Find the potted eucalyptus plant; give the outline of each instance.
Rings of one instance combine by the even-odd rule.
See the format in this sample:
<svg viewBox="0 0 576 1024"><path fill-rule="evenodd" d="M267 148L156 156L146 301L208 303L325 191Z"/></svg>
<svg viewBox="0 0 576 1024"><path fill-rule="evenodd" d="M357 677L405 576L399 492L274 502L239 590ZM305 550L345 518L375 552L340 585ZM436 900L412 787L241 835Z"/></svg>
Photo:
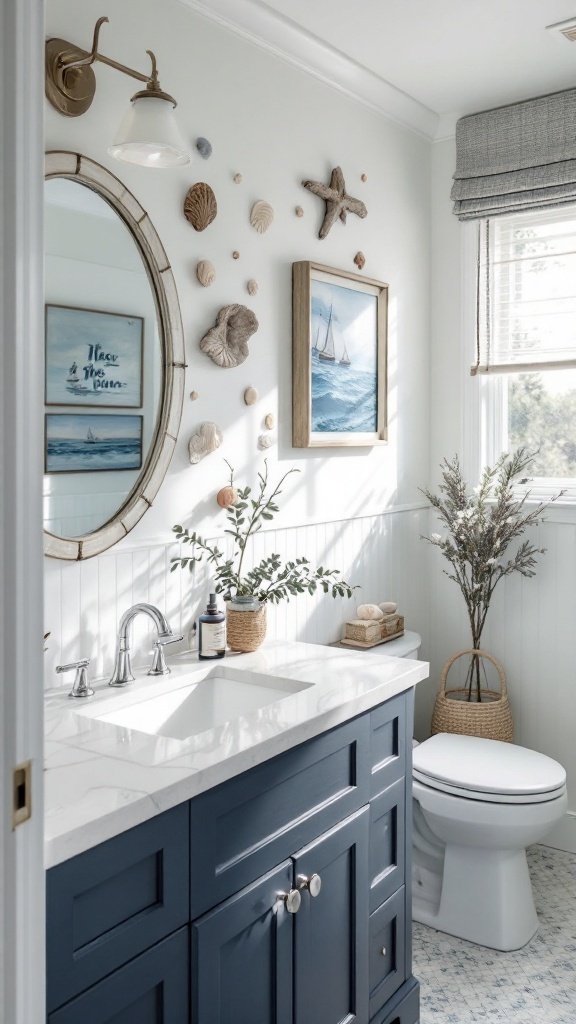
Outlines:
<svg viewBox="0 0 576 1024"><path fill-rule="evenodd" d="M433 731L470 731L463 727L472 715L461 705L457 708L455 697L469 706L499 702L499 708L492 707L491 714L503 716L500 726L502 733L492 737L512 740L512 722L507 701L505 677L499 662L481 649L481 638L495 588L502 579L517 572L526 577L534 577L537 557L546 551L525 538L507 555L509 546L540 520L548 503L528 504L529 492L518 493L514 485L525 485L528 481L524 475L534 457L524 447L511 454L504 453L493 466L484 469L479 485L471 490L464 479L457 456L441 463L442 477L438 496L425 489L421 490L434 509L445 531L422 538L439 549L451 566L444 573L459 586L465 602L470 625L472 648L454 656L445 664L433 719ZM448 704L445 686L448 669L460 654L470 654L464 689L452 691L452 701ZM500 675L501 693L488 690L481 665L482 657L495 663ZM454 714L461 728L449 728Z"/></svg>
<svg viewBox="0 0 576 1024"><path fill-rule="evenodd" d="M314 594L319 587L333 597L351 597L355 588L342 579L339 571L320 566L313 568L305 556L283 562L279 554L274 553L248 568L251 538L280 510L276 502L284 482L296 469L289 469L275 486L269 483L267 459L263 468L258 474L258 484L254 491L250 486L236 489L234 482L234 471L228 462L230 481L226 504L227 534L233 538L233 557L226 558L217 545L212 546L196 532L177 524L172 528L178 540L189 548L189 554L182 553L172 559L171 572L181 568L194 572L195 565L205 559L213 568L216 592L222 594L227 606L227 626L228 644L234 650L255 650L265 638L266 624L266 606L305 593Z"/></svg>

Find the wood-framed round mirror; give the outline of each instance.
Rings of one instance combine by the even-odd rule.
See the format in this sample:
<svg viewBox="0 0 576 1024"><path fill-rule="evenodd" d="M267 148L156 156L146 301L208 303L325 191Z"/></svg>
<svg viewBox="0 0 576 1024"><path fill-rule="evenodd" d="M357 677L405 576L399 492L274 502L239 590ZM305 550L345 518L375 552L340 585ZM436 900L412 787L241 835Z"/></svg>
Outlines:
<svg viewBox="0 0 576 1024"><path fill-rule="evenodd" d="M45 397L44 552L49 556L76 561L100 554L127 535L151 505L164 478L174 450L181 418L184 391L185 359L180 309L174 279L164 248L145 210L119 179L95 161L73 152L51 151L45 157Z"/></svg>

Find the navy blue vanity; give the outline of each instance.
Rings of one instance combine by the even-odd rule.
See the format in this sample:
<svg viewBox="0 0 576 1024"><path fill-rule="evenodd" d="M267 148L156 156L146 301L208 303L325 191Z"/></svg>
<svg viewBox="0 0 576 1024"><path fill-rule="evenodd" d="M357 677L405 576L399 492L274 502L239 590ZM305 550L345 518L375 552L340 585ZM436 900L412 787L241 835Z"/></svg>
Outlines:
<svg viewBox="0 0 576 1024"><path fill-rule="evenodd" d="M47 878L47 956L48 1024L369 1024L418 1024L419 987L411 972L410 854L411 804L410 788L413 694L411 688L374 708L50 869Z"/></svg>

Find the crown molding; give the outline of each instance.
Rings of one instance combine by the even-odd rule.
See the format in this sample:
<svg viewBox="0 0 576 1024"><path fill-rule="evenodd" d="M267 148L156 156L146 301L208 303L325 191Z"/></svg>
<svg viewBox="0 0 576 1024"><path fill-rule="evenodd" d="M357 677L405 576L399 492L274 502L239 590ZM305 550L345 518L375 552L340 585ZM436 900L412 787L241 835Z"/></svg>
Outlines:
<svg viewBox="0 0 576 1024"><path fill-rule="evenodd" d="M434 142L444 142L455 138L456 130L456 123L461 115L455 112L450 113L445 113L438 115L436 131L434 137Z"/></svg>
<svg viewBox="0 0 576 1024"><path fill-rule="evenodd" d="M431 141L435 140L439 119L438 115L373 72L270 8L261 0L175 0L181 5L232 31L275 56L337 89L393 122Z"/></svg>

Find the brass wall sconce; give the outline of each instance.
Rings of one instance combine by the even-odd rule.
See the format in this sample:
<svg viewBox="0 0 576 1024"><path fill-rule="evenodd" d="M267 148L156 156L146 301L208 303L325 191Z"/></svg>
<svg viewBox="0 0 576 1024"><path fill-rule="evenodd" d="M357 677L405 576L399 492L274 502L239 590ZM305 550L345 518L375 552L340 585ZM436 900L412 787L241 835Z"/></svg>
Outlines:
<svg viewBox="0 0 576 1024"><path fill-rule="evenodd" d="M98 52L99 35L102 24L110 20L102 16L95 24L92 49L88 52L63 39L53 38L46 41L46 66L45 89L49 102L64 116L77 117L89 109L95 93L96 79L91 65L101 62L145 83L146 87L132 96L130 109L121 124L113 143L108 152L117 159L146 166L162 168L190 163L191 157L174 118L175 99L160 88L155 55L148 49L152 64L151 75L143 74L109 58Z"/></svg>

